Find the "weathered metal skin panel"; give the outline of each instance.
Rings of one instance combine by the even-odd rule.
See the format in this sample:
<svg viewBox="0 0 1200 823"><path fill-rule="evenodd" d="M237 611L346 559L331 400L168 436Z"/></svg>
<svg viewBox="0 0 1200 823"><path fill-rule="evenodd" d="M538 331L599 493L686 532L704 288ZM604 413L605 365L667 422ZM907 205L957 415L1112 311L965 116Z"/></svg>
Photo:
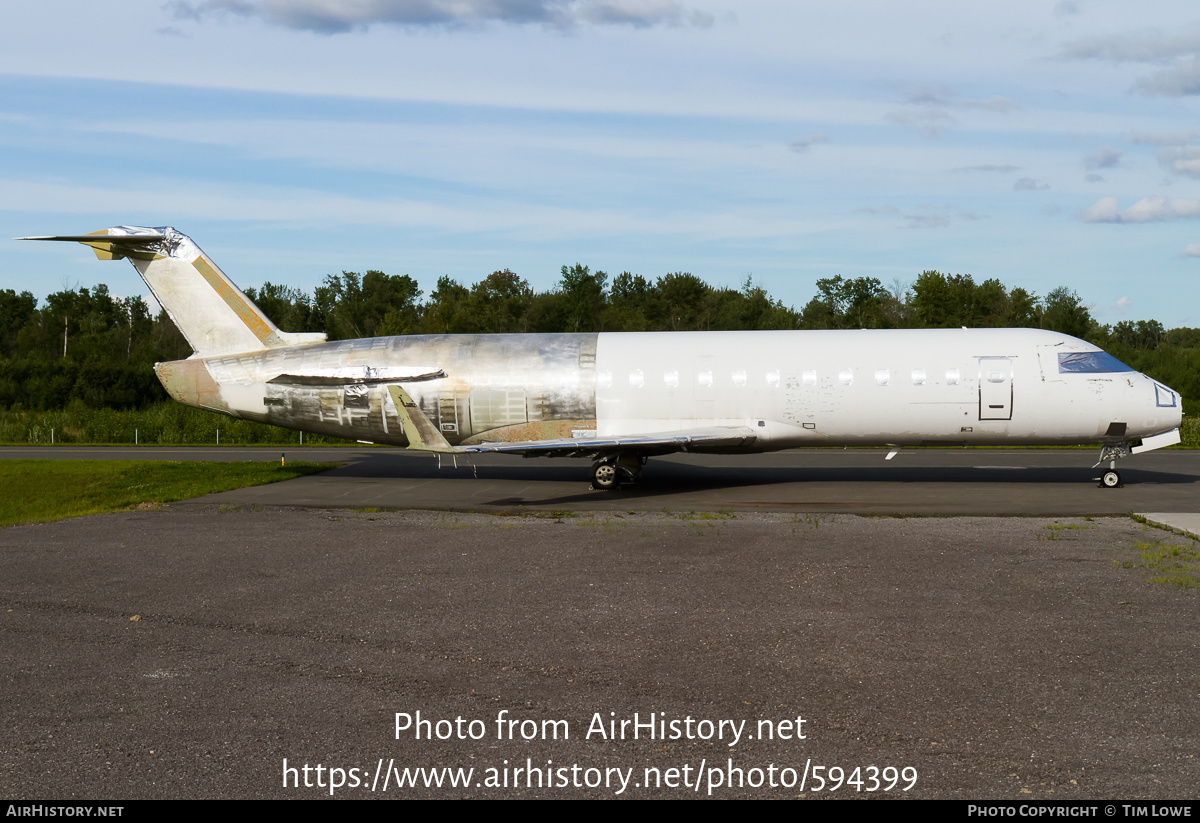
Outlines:
<svg viewBox="0 0 1200 823"><path fill-rule="evenodd" d="M221 397L220 388L202 361L194 360L184 360L156 364L156 373L163 386L174 399L184 404L229 414L230 410Z"/></svg>
<svg viewBox="0 0 1200 823"><path fill-rule="evenodd" d="M571 431L595 429L595 334L555 335L404 336L346 341L160 364L159 376L169 393L180 402L293 429L374 442L409 445L385 381L374 375L401 372L417 375L445 372L442 378L404 382L405 389L451 445L492 440L514 441L534 436L571 436ZM345 376L346 385L294 385L270 381L284 375Z"/></svg>

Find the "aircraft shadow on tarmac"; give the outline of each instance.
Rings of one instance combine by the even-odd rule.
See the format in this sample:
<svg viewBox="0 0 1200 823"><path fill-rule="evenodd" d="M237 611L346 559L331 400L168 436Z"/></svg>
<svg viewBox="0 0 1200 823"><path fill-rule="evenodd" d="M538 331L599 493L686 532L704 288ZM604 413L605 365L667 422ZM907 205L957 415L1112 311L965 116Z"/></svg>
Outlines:
<svg viewBox="0 0 1200 823"><path fill-rule="evenodd" d="M737 488L791 484L856 484L860 483L923 484L1073 485L1089 486L1101 471L1086 464L1069 466L908 466L889 464L868 467L858 466L832 467L825 466L751 467L735 465L697 465L679 461L651 460L637 483L624 486L622 493L641 497L664 496ZM381 453L331 471L328 476L363 478L433 479L469 479L510 481L520 483L577 484L581 492L554 499L563 502L579 502L598 493L587 490L589 464L584 460L556 461L545 460L497 463L481 461L473 467L460 457L457 467L445 458L440 469L434 459L397 458ZM1175 485L1200 483L1200 477L1193 474L1121 467L1125 485L1158 484Z"/></svg>

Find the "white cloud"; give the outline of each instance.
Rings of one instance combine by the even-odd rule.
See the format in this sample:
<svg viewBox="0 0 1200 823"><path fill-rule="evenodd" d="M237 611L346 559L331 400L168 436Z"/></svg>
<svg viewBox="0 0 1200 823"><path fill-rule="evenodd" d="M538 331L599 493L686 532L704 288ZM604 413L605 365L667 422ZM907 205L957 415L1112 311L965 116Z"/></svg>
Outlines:
<svg viewBox="0 0 1200 823"><path fill-rule="evenodd" d="M1166 34L1156 31L1088 38L1069 43L1065 50L1066 56L1081 59L1098 59L1117 63L1128 62L1158 64L1166 67L1136 82L1136 88L1149 95L1184 96L1200 94L1200 28L1193 27L1189 32Z"/></svg>
<svg viewBox="0 0 1200 823"><path fill-rule="evenodd" d="M1124 311L1128 309L1132 302L1127 296L1123 296L1114 302L1113 307L1114 308L1120 311Z"/></svg>
<svg viewBox="0 0 1200 823"><path fill-rule="evenodd" d="M1014 190L1023 191L1030 191L1045 190L1050 188L1049 184L1037 180L1029 177L1024 177L1016 180L1013 186Z"/></svg>
<svg viewBox="0 0 1200 823"><path fill-rule="evenodd" d="M1125 210L1119 211L1115 197L1103 197L1083 212L1082 219L1087 222L1134 223L1163 222L1178 219L1200 219L1200 199L1170 199L1160 196L1144 197Z"/></svg>
<svg viewBox="0 0 1200 823"><path fill-rule="evenodd" d="M998 95L985 99L956 98L949 89L938 86L919 87L907 95L903 102L914 108L885 114L885 121L899 125L921 128L925 137L930 139L938 137L944 129L958 122L950 112L954 110L961 111L984 111L998 113L1006 113L1021 108L1010 99Z"/></svg>
<svg viewBox="0 0 1200 823"><path fill-rule="evenodd" d="M962 99L954 102L953 105L966 109L976 109L997 112L1005 112L1017 110L1021 108L1018 104L1007 98L1000 96L994 96L984 100Z"/></svg>
<svg viewBox="0 0 1200 823"><path fill-rule="evenodd" d="M1137 88L1149 94L1169 96L1187 96L1200 94L1200 58L1195 58L1138 81Z"/></svg>
<svg viewBox="0 0 1200 823"><path fill-rule="evenodd" d="M954 125L957 121L945 111L934 107L928 107L915 111L904 111L887 113L884 118L888 122L898 125L921 128L925 137L931 139L940 136L942 130L949 126Z"/></svg>
<svg viewBox="0 0 1200 823"><path fill-rule="evenodd" d="M941 207L924 204L911 211L903 212L895 206L889 205L856 209L856 213L886 216L900 216L904 221L902 227L907 229L930 228L941 228L950 225L952 219L971 220L980 220L987 216L964 211L960 207L950 205Z"/></svg>
<svg viewBox="0 0 1200 823"><path fill-rule="evenodd" d="M1156 156L1160 162L1175 174L1196 178L1200 178L1200 146L1186 146L1184 147L1165 147L1158 150Z"/></svg>
<svg viewBox="0 0 1200 823"><path fill-rule="evenodd" d="M1082 219L1086 222L1120 222L1116 198L1111 196L1102 198L1082 213Z"/></svg>
<svg viewBox="0 0 1200 823"><path fill-rule="evenodd" d="M1084 158L1084 167L1089 170L1094 170L1104 168L1110 168L1118 166L1123 153L1122 151L1111 147L1104 146L1097 150L1097 152Z"/></svg>
<svg viewBox="0 0 1200 823"><path fill-rule="evenodd" d="M1200 131L1176 132L1153 132L1135 131L1130 134L1130 139L1136 144L1145 144L1165 146L1174 146L1187 145L1200 138Z"/></svg>
<svg viewBox="0 0 1200 823"><path fill-rule="evenodd" d="M410 27L441 27L474 26L484 23L535 24L567 30L580 23L641 28L660 26L709 27L713 22L712 15L684 7L672 0L360 0L356 2L341 0L172 0L166 6L177 18L200 21L215 13L258 19L288 28L330 34L366 29L379 23Z"/></svg>
<svg viewBox="0 0 1200 823"><path fill-rule="evenodd" d="M1200 257L1200 243L1188 244L1180 253L1180 258L1193 258Z"/></svg>
<svg viewBox="0 0 1200 823"><path fill-rule="evenodd" d="M1101 59L1119 62L1163 62L1200 52L1200 27L1189 32L1178 34L1163 34L1156 31L1085 38L1068 44L1066 48L1067 57Z"/></svg>
<svg viewBox="0 0 1200 823"><path fill-rule="evenodd" d="M1020 171L1020 167L1008 164L982 164L980 165L958 167L951 170L954 173L981 172L1008 174Z"/></svg>
<svg viewBox="0 0 1200 823"><path fill-rule="evenodd" d="M824 134L805 135L789 142L788 147L793 151L799 153L804 153L815 144L828 142L828 137Z"/></svg>
<svg viewBox="0 0 1200 823"><path fill-rule="evenodd" d="M1133 132L1130 137L1135 144L1146 144L1160 146L1156 151L1156 157L1161 164L1174 174L1200 179L1200 145L1195 145L1200 139L1200 132Z"/></svg>

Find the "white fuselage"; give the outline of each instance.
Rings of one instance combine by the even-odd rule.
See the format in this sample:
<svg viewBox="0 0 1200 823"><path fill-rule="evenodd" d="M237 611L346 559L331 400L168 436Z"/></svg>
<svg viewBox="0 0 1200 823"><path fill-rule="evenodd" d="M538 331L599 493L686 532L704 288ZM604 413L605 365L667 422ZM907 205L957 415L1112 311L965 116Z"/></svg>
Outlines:
<svg viewBox="0 0 1200 823"><path fill-rule="evenodd" d="M772 332L719 332L688 334L601 334L597 351L597 417L600 436L714 425L747 425L759 428L768 448L802 444L867 444L916 445L947 442L1048 444L1116 441L1152 435L1179 427L1181 411L1178 395L1138 372L1060 373L1057 353L1067 351L1097 351L1093 345L1058 333L1023 329L963 329Z"/></svg>

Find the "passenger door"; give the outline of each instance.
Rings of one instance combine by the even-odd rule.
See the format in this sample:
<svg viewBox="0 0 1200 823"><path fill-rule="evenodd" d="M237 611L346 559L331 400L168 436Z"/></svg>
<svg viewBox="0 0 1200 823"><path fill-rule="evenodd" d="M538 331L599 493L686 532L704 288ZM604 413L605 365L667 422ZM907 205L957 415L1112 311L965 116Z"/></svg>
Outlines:
<svg viewBox="0 0 1200 823"><path fill-rule="evenodd" d="M1011 358L993 357L979 357L979 420L1011 420L1014 395L1012 362Z"/></svg>

